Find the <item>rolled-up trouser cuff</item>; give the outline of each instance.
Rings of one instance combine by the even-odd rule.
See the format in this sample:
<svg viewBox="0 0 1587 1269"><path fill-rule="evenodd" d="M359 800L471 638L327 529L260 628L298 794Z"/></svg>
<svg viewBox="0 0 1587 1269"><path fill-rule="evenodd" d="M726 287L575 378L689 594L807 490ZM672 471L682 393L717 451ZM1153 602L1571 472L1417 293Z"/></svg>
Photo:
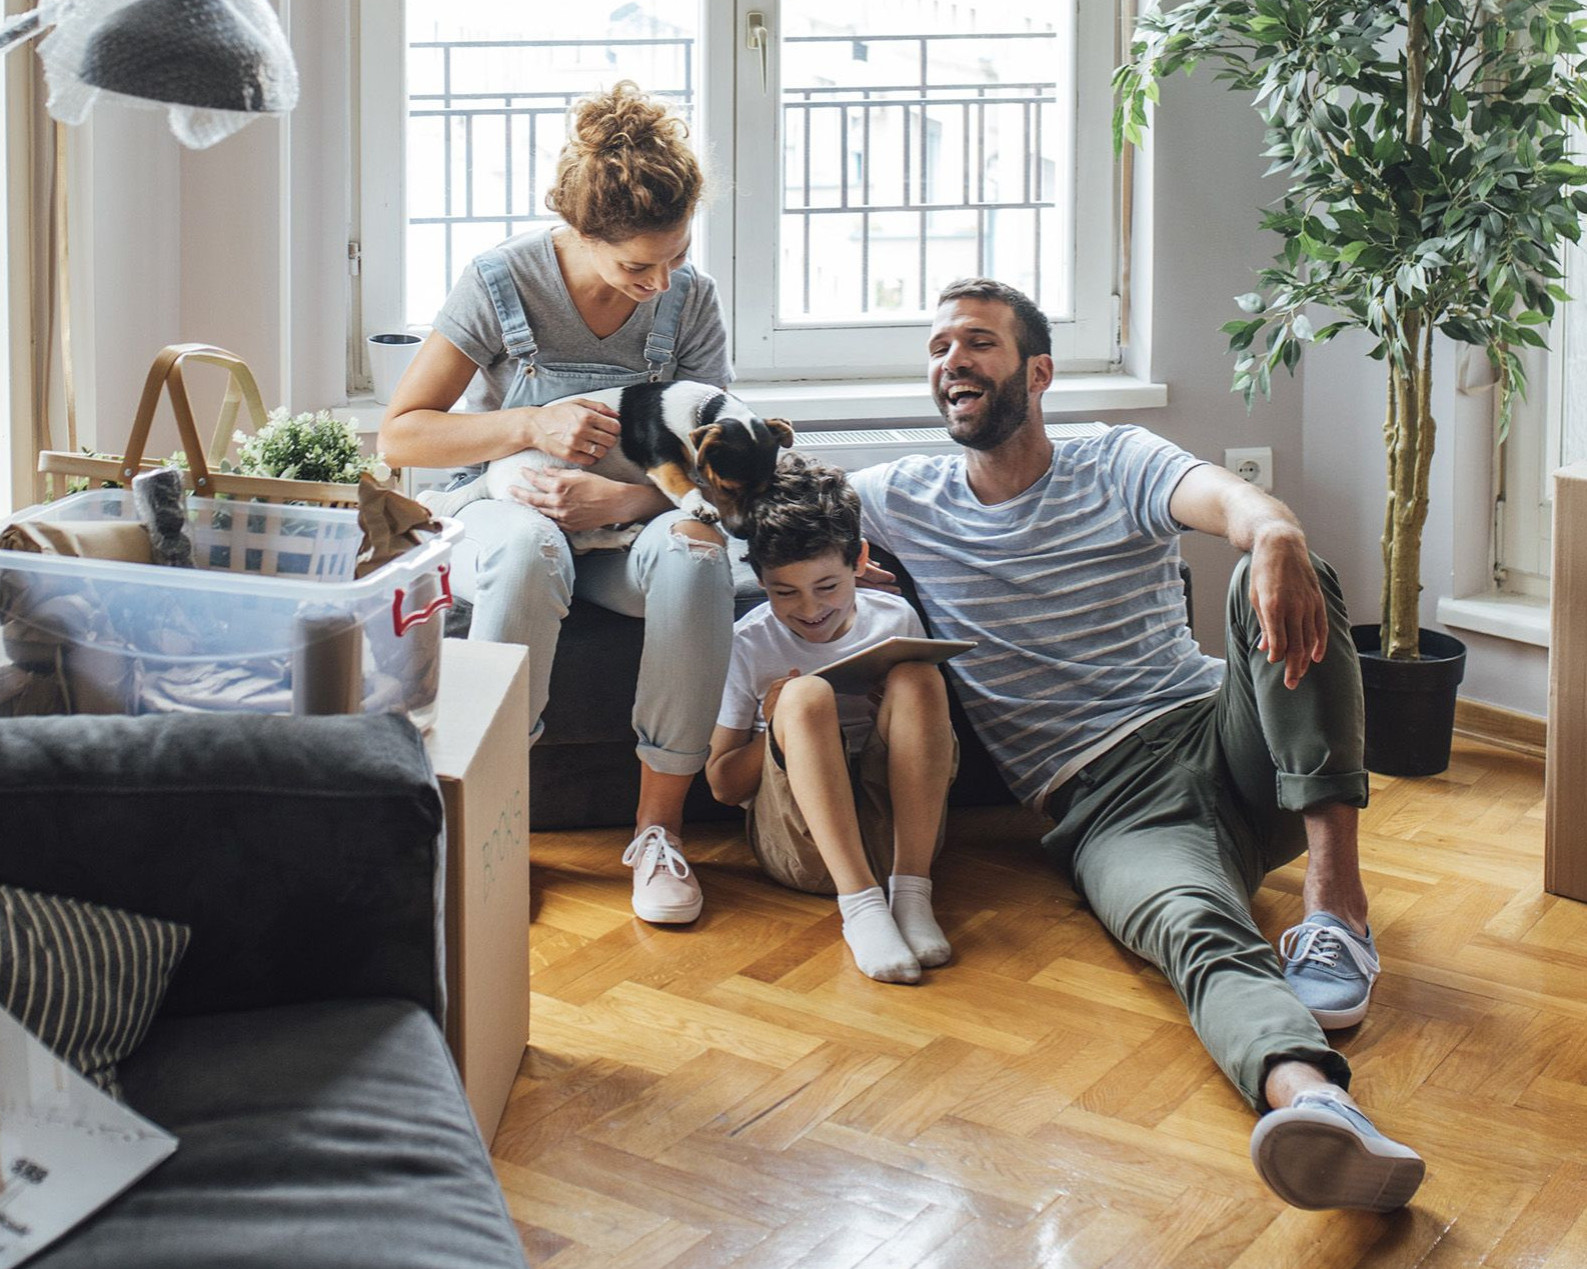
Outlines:
<svg viewBox="0 0 1587 1269"><path fill-rule="evenodd" d="M1304 812L1325 804L1337 803L1357 807L1365 807L1368 802L1368 776L1364 770L1349 772L1338 772L1320 775L1297 774L1280 771L1276 773L1277 801L1280 808L1294 812Z"/></svg>
<svg viewBox="0 0 1587 1269"><path fill-rule="evenodd" d="M1238 1085L1248 1102L1262 1115L1274 1108L1266 1100L1265 1083L1271 1068L1280 1062L1293 1061L1304 1062L1321 1069L1326 1078L1341 1088L1348 1090L1352 1073L1347 1060L1335 1050L1298 1037L1288 1046L1283 1036L1265 1036L1260 1048L1254 1048L1240 1064ZM1274 1048L1275 1043L1284 1047Z"/></svg>
<svg viewBox="0 0 1587 1269"><path fill-rule="evenodd" d="M636 747L636 753L640 761L657 773L669 775L693 775L703 769L709 754L709 749L691 753L678 753L640 742Z"/></svg>

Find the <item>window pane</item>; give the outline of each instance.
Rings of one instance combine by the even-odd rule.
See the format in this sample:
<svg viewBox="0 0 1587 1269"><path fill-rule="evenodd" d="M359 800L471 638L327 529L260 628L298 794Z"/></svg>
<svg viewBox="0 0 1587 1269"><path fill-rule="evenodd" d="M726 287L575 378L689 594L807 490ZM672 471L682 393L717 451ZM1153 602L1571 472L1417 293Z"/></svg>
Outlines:
<svg viewBox="0 0 1587 1269"><path fill-rule="evenodd" d="M968 273L986 272L1023 288L1055 317L1073 312L1073 2L1002 0L977 4L916 0L782 0L780 49L783 201L779 233L779 321L926 318L942 285Z"/></svg>
<svg viewBox="0 0 1587 1269"><path fill-rule="evenodd" d="M406 276L407 321L428 324L458 273L475 254L507 237L555 220L543 203L566 132L566 113L573 100L626 78L673 102L685 119L693 119L698 87L698 0L618 0L589 9L528 6L517 0L406 0L408 106Z"/></svg>

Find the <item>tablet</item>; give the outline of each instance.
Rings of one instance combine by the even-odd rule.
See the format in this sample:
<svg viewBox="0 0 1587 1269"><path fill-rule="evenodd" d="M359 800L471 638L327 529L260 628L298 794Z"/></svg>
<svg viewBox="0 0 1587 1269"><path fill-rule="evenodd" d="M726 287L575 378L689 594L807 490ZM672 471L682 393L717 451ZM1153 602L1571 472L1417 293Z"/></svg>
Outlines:
<svg viewBox="0 0 1587 1269"><path fill-rule="evenodd" d="M811 672L828 680L837 692L848 694L865 694L896 665L908 661L939 663L974 647L975 641L936 639L894 636Z"/></svg>

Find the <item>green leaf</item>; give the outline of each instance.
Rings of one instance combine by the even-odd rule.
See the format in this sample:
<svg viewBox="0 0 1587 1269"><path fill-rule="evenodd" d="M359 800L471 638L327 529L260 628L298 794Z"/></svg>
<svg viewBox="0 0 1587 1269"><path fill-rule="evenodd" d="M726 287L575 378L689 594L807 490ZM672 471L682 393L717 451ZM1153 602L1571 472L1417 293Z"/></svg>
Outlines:
<svg viewBox="0 0 1587 1269"><path fill-rule="evenodd" d="M1257 313L1262 311L1265 307L1264 297L1258 292L1249 292L1235 297L1235 302L1239 308L1248 313Z"/></svg>

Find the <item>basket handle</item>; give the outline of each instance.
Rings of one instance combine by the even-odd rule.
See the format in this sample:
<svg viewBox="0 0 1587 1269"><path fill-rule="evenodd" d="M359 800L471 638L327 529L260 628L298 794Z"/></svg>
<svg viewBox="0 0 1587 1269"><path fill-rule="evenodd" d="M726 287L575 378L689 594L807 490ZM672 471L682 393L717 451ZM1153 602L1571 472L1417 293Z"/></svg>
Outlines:
<svg viewBox="0 0 1587 1269"><path fill-rule="evenodd" d="M422 609L410 614L404 614L402 608L407 592L402 588L396 588L392 606L392 616L395 637L402 637L409 628L427 621L443 609L452 607L453 603L448 565L442 563L438 568L442 593Z"/></svg>
<svg viewBox="0 0 1587 1269"><path fill-rule="evenodd" d="M195 493L208 496L212 490L208 464L224 454L223 437L227 442L241 402L247 404L256 428L265 424L266 416L257 384L246 362L231 352L212 345L193 343L167 346L157 355L148 373L123 460L123 477L129 481L138 473L162 387L168 388L182 446L187 458ZM188 360L227 368L230 378L210 449L207 453L199 438L183 376L182 363Z"/></svg>

